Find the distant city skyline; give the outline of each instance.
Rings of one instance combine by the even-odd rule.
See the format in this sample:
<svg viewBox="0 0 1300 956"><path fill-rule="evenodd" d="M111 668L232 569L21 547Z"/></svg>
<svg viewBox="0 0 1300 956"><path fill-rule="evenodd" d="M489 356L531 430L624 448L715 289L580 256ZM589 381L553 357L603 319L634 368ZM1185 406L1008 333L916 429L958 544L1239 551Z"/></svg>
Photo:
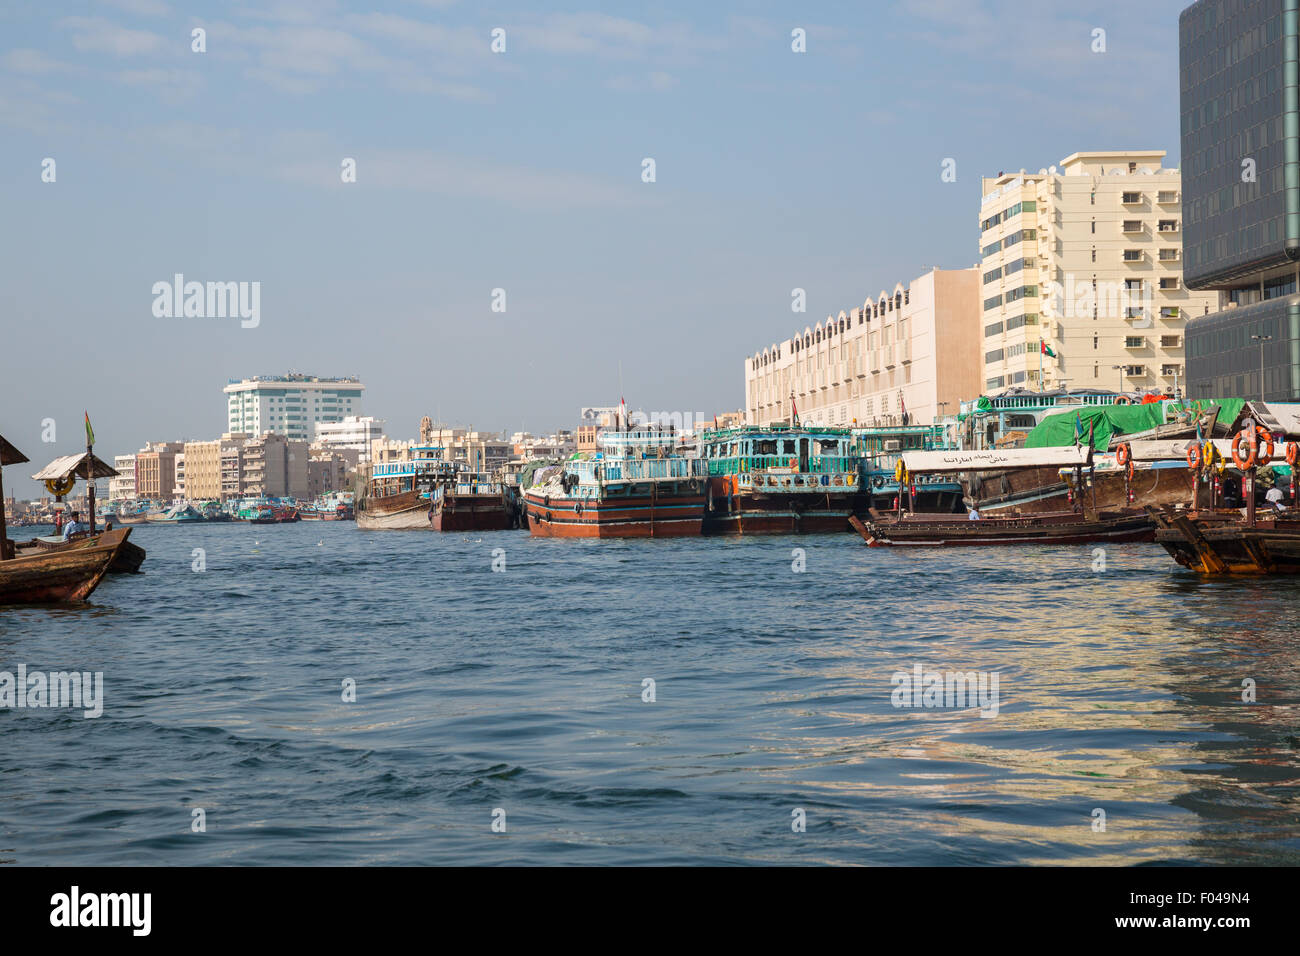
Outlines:
<svg viewBox="0 0 1300 956"><path fill-rule="evenodd" d="M678 2L544 13L523 4L389 1L358 12L331 0L281 0L262 10L213 3L107 0L101 3L25 4L0 10L0 174L10 227L0 239L5 264L2 433L38 463L79 448L82 410L89 410L104 457L134 451L151 441L217 438L226 428L213 394L229 380L294 368L323 376L358 375L367 386L363 413L387 420L390 436L413 437L423 414L488 430L544 432L574 425L574 410L590 404L721 413L744 405L743 355L862 300L899 277L978 263L980 176L1049 165L1078 149L1163 148L1178 166L1178 2L1085 2L1054 10L1026 0L904 0L880 8L834 3L809 12L761 2L739 13ZM37 488L15 467L5 489L26 497ZM174 277L204 285L188 308ZM792 289L806 290L807 313L791 314ZM57 422L58 442L40 442L45 419ZM504 52L492 52L495 29L504 30Z"/></svg>

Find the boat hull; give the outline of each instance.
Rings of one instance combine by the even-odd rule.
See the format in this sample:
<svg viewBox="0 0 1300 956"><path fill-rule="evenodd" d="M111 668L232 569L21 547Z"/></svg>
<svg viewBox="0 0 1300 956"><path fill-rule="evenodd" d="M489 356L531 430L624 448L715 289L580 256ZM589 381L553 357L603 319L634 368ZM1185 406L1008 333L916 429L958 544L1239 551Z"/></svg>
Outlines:
<svg viewBox="0 0 1300 956"><path fill-rule="evenodd" d="M1204 575L1230 577L1251 577L1300 574L1300 518L1261 513L1252 527L1239 512L1174 513L1169 508L1161 512L1151 508L1157 527L1155 539L1182 566Z"/></svg>
<svg viewBox="0 0 1300 956"><path fill-rule="evenodd" d="M146 550L128 540L124 540L109 567L109 573L138 573L147 555ZM17 554L24 555L65 551L79 547L85 539L79 539L71 541L51 541L41 537L17 544Z"/></svg>
<svg viewBox="0 0 1300 956"><path fill-rule="evenodd" d="M659 496L641 495L598 500L537 496L529 492L523 495L530 533L540 537L624 538L699 536L702 530L706 500L705 494Z"/></svg>
<svg viewBox="0 0 1300 956"><path fill-rule="evenodd" d="M97 588L130 533L130 528L123 528L71 543L70 547L49 551L39 551L0 562L0 604L50 603L83 601Z"/></svg>
<svg viewBox="0 0 1300 956"><path fill-rule="evenodd" d="M1071 510L1070 486L1062 479L1058 469L1034 467L1007 471L978 477L965 475L963 482L980 513L995 515L1004 511L1026 514L1048 514ZM1137 469L1128 490L1120 470L1098 471L1093 476L1093 488L1086 491L1084 505L1099 512L1131 507L1126 496L1130 489L1137 502L1157 506L1186 504L1192 495L1192 471L1181 466L1173 468Z"/></svg>
<svg viewBox="0 0 1300 956"><path fill-rule="evenodd" d="M876 514L868 522L854 517L850 523L870 546L923 547L1032 545L1064 545L1109 542L1113 543L1151 541L1155 539L1155 524L1146 513L1132 512L1121 515L1092 518L1074 514L1058 514L999 518L986 518L975 521L925 518L906 516L902 519L885 519Z"/></svg>
<svg viewBox="0 0 1300 956"><path fill-rule="evenodd" d="M410 491L379 498L369 497L356 510L357 527L364 530L431 530L430 502L415 492Z"/></svg>
<svg viewBox="0 0 1300 956"><path fill-rule="evenodd" d="M433 529L442 532L508 530L511 525L511 515L503 495L482 495L460 494L452 492L443 494L436 503L431 520Z"/></svg>

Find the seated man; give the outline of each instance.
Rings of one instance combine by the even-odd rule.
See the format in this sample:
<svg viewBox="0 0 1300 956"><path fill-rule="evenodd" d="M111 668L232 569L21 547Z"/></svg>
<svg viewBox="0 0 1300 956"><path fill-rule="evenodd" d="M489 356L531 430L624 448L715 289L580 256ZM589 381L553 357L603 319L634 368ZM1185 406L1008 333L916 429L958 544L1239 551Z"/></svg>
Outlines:
<svg viewBox="0 0 1300 956"><path fill-rule="evenodd" d="M1266 502L1274 509L1278 511L1285 511L1287 507L1283 504L1284 494L1281 488L1275 485L1267 491L1265 498Z"/></svg>
<svg viewBox="0 0 1300 956"><path fill-rule="evenodd" d="M981 516L976 507L972 505L968 516L968 520L980 520Z"/></svg>
<svg viewBox="0 0 1300 956"><path fill-rule="evenodd" d="M88 531L88 527L80 522L80 511L72 511L70 519L63 529L63 536L65 540L68 540L75 534Z"/></svg>

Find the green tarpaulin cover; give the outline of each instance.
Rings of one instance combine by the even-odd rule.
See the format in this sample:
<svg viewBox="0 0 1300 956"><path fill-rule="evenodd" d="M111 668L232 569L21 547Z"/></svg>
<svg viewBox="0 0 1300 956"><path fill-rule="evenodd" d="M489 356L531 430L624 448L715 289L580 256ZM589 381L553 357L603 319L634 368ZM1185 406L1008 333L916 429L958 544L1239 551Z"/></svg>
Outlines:
<svg viewBox="0 0 1300 956"><path fill-rule="evenodd" d="M1245 403L1244 399L1223 399L1219 400L1200 400L1188 403L1162 403L1098 406L1087 406L1066 410L1043 419L1026 437L1025 447L1058 447L1075 443L1076 417L1081 424L1083 435L1087 435L1090 423L1093 423L1093 445L1096 450L1105 451L1114 435L1124 435L1144 431L1166 423L1167 414L1172 421L1172 413L1166 413L1167 407L1179 411L1189 408L1205 409L1215 405L1220 407L1218 422L1222 425L1232 423Z"/></svg>

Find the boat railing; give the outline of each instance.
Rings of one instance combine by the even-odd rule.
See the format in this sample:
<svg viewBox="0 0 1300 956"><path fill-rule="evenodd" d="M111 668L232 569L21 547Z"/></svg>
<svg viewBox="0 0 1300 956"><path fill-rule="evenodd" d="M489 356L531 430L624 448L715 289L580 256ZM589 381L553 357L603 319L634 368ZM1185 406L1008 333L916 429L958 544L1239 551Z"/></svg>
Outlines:
<svg viewBox="0 0 1300 956"><path fill-rule="evenodd" d="M566 467L570 472L578 475L581 480L589 482L607 482L667 479L683 479L706 476L707 472L705 460L694 458L668 458L664 459L621 459L581 460L569 462Z"/></svg>
<svg viewBox="0 0 1300 956"><path fill-rule="evenodd" d="M861 459L851 456L810 456L802 469L797 455L759 455L707 460L709 474L718 475L775 469L792 470L805 474L837 474L858 473Z"/></svg>

